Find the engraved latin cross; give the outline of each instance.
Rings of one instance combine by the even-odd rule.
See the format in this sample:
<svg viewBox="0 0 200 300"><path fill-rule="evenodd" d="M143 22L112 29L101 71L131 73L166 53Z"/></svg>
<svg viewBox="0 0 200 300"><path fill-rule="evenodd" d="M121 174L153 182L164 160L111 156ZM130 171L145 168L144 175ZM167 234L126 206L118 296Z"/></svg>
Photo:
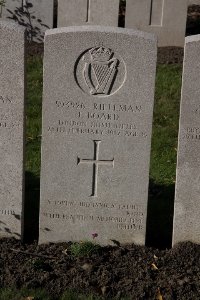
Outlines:
<svg viewBox="0 0 200 300"><path fill-rule="evenodd" d="M91 196L96 197L97 197L97 192L98 174L98 170L99 166L103 165L108 166L112 166L114 169L114 158L111 160L99 160L99 148L101 141L97 140L94 140L94 158L92 159L80 159L78 156L78 165L80 164L84 164L93 165L93 179L92 188L92 192Z"/></svg>

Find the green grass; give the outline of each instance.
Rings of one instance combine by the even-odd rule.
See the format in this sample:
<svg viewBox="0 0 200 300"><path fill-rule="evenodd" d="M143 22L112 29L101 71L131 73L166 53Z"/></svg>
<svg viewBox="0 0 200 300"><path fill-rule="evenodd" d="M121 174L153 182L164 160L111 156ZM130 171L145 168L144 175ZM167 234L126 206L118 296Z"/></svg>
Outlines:
<svg viewBox="0 0 200 300"><path fill-rule="evenodd" d="M175 179L176 160L177 150L178 123L179 117L179 110L181 93L181 78L182 68L178 65L179 66L167 65L162 65L157 68L156 86L155 95L154 118L153 126L152 145L151 160L150 173L150 177L156 184L160 184L169 185L174 183Z"/></svg>
<svg viewBox="0 0 200 300"><path fill-rule="evenodd" d="M42 104L42 79L43 81L42 74L43 74L42 67L42 59L39 57L35 57L33 58L29 58L27 66L27 111L26 126L27 130L26 135L26 171L31 172L36 176L39 176L40 172L40 156L41 134Z"/></svg>
<svg viewBox="0 0 200 300"><path fill-rule="evenodd" d="M70 251L73 256L79 257L83 256L87 256L99 251L101 248L100 246L96 244L89 241L85 241L87 242L75 243L73 243L70 248Z"/></svg>

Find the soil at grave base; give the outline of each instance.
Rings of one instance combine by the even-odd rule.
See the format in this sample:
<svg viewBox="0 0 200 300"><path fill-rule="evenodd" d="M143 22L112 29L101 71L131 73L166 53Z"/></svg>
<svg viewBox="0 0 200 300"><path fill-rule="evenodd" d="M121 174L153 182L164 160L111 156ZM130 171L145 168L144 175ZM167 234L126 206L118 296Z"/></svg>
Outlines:
<svg viewBox="0 0 200 300"><path fill-rule="evenodd" d="M65 253L62 251L69 249L70 243L39 245L35 244L23 245L20 242L13 239L1 239L0 246L0 287L14 287L19 288L24 287L32 289L39 288L45 288L55 300L61 293L67 289L75 290L85 294L92 293L106 299L114 298L119 299L125 295L129 295L132 300L153 299L162 299L157 296L162 295L163 300L179 300L200 299L200 245L193 244L189 242L176 245L173 249L167 250L158 250L141 246L129 245L120 248L116 246L112 246L103 247L97 252L88 256L77 258L71 255L69 250ZM27 252L33 255L26 254L19 251Z"/></svg>

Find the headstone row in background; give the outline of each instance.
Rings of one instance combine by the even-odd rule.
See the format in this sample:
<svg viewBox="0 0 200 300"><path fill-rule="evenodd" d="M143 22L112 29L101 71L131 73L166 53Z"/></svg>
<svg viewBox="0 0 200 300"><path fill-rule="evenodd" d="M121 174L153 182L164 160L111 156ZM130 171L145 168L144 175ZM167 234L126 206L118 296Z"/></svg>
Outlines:
<svg viewBox="0 0 200 300"><path fill-rule="evenodd" d="M178 46L183 47L184 43L185 35L187 14L188 0L126 0L126 13L125 26L128 28L136 28L139 30L155 33L158 38L158 46L162 47L165 46Z"/></svg>
<svg viewBox="0 0 200 300"><path fill-rule="evenodd" d="M62 0L58 0L58 27L63 27L77 25L94 25L113 26L118 27L119 4L119 0Z"/></svg>
<svg viewBox="0 0 200 300"><path fill-rule="evenodd" d="M126 0L125 27L136 29L156 34L158 38L158 44L160 47L169 46L176 46L183 47L184 43L186 27L187 14L188 4L200 4L200 0ZM119 0L67 0L58 0L58 27L63 27L73 25L95 25L118 26Z"/></svg>
<svg viewBox="0 0 200 300"><path fill-rule="evenodd" d="M189 4L200 4L200 0L126 0L126 6L125 27L155 33L158 37L158 46L184 46L184 42L187 16L187 8ZM118 26L119 4L120 0L58 0L57 21L58 27L63 27L77 25L91 25ZM28 39L37 42L43 42L43 37L46 30L53 28L54 10L54 0L2 0L0 15L3 19L14 21L24 26L28 29Z"/></svg>

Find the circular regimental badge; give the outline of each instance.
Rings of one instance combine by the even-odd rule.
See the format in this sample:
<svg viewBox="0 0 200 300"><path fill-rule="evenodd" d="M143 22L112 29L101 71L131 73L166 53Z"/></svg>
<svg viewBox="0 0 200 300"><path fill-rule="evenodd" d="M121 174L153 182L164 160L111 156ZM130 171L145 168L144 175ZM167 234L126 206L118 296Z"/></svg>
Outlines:
<svg viewBox="0 0 200 300"><path fill-rule="evenodd" d="M81 54L77 60L75 64L75 78L78 85L84 92L90 95L102 97L110 96L119 91L119 90L123 85L126 79L126 67L124 62L122 58L116 53L109 48L102 46L88 49Z"/></svg>

